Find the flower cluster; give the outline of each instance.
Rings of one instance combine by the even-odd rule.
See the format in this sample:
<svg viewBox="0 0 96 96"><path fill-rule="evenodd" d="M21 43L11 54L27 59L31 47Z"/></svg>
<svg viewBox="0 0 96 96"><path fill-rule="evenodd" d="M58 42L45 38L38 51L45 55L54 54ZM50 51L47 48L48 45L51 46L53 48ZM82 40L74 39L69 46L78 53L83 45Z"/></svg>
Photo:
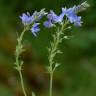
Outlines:
<svg viewBox="0 0 96 96"><path fill-rule="evenodd" d="M64 14L60 14L60 16L56 15L52 9L48 15L47 14L48 21L46 21L44 22L44 26L48 28L53 27L55 23L61 23L63 20Z"/></svg>
<svg viewBox="0 0 96 96"><path fill-rule="evenodd" d="M35 11L32 15L32 17L27 11L27 14L23 13L21 17L20 15L20 19L21 19L23 24L25 25L23 26L31 26L31 28L30 29L34 36L38 36L36 34L39 30L40 32L39 24L41 23L37 23L42 19L43 16L47 14L45 11L45 9L43 9L39 12Z"/></svg>
<svg viewBox="0 0 96 96"><path fill-rule="evenodd" d="M34 36L36 36L36 33L40 31L39 25L40 23L39 22L42 18L43 16L48 15L46 16L48 20L46 20L43 24L46 28L50 28L56 26L57 23L62 24L65 22L64 18L67 18L68 22L74 24L76 26L81 26L82 25L81 16L78 16L77 13L82 11L86 9L86 8L90 6L86 3L88 2L83 2L81 5L75 6L71 8L66 9L68 8L62 8L62 11L60 15L54 14L56 13L52 10L51 9L49 13L45 12L45 9L43 9L39 12L35 11L32 16L28 13L27 14L23 13L21 17L20 15L20 19L21 19L23 24L25 25L23 26L31 26L30 30L31 30Z"/></svg>
<svg viewBox="0 0 96 96"><path fill-rule="evenodd" d="M70 22L70 23L74 23L75 26L81 26L81 22L82 24L81 20L81 16L77 16L76 12L75 11L77 7L75 5L73 8L65 9L67 8L62 8L62 12L59 16L57 15L51 10L49 14L47 15L48 21L45 21L44 24L45 27L49 28L55 26L53 25L57 23L61 23L65 20L63 20L64 16L66 16Z"/></svg>

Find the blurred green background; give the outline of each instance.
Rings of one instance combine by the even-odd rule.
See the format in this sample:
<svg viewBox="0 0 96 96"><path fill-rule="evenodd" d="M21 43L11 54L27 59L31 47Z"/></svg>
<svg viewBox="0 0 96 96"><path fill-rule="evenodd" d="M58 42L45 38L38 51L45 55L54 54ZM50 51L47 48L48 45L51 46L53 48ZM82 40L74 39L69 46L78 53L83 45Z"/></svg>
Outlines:
<svg viewBox="0 0 96 96"><path fill-rule="evenodd" d="M83 12L79 15L82 15L83 26L80 28L74 28L73 26L73 30L68 30L67 34L72 36L73 37L69 40L64 40L60 47L63 52L63 54L57 57L59 63L60 62L61 62L61 66L56 70L54 77L54 96L96 96L96 0L87 0L88 2L91 6L86 12ZM51 9L55 10L55 12L60 13L62 7L68 7L82 3L85 0L0 0L0 96L23 96L19 78L18 73L14 68L14 63L15 59L14 54L16 43L16 39L22 30L23 26L19 17L23 12L28 12L32 13L36 10L38 11L45 7L48 12ZM33 36L31 32L26 32L24 38L24 47L26 50L22 55L21 57L24 61L23 71L22 71L26 88L26 90L28 94L28 96L31 96L31 91L34 91L37 95L38 96L48 96L49 78L48 74L46 72L45 66L48 65L47 54L47 46L49 46L52 39L51 35L53 30L48 30L41 26L41 32L39 32L37 39Z"/></svg>

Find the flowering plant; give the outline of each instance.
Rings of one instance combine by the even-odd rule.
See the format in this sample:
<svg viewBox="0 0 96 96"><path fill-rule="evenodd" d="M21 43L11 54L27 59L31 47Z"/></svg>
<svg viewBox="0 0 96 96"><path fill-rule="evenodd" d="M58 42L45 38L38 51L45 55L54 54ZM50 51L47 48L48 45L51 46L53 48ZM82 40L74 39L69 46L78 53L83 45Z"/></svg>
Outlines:
<svg viewBox="0 0 96 96"><path fill-rule="evenodd" d="M29 30L30 30L35 37L37 37L37 33L40 31L39 24L40 26L40 21L45 15L47 18L47 20L43 22L44 27L48 28L48 29L53 27L57 29L57 31L52 35L53 37L53 42L52 40L49 48L48 49L49 56L48 54L49 65L47 66L47 70L50 76L49 94L49 96L52 96L52 85L53 85L52 83L54 72L56 69L60 64L54 61L55 58L57 54L62 53L59 49L58 47L61 42L62 44L63 39L69 39L69 37L65 35L64 31L71 28L72 24L77 27L83 26L82 25L81 16L76 15L78 14L78 13L83 11L87 9L88 6L89 8L89 5L86 1L81 4L77 6L75 6L71 8L62 8L62 11L60 15L58 15L52 10L51 9L49 13L44 10L46 9L43 9L39 12L35 11L31 16L27 11L27 14L23 13L21 17L20 15L20 19L22 20L22 24L24 25L24 28L22 32L21 31L21 35L17 38L17 44L15 54L16 59L15 64L15 68L19 73L20 78L21 82L22 89L24 94L24 96L27 96L27 94L25 90L24 85L22 74L21 70L22 72L23 61L19 59L20 54L24 51L22 42L23 40L24 33ZM34 92L32 92L32 96L36 96Z"/></svg>

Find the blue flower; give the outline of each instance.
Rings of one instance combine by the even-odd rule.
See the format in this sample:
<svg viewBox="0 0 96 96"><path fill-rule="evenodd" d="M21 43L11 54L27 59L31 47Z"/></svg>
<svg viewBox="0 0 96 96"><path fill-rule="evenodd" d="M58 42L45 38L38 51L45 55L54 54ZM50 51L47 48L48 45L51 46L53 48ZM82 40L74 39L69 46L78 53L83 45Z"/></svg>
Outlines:
<svg viewBox="0 0 96 96"><path fill-rule="evenodd" d="M81 20L81 16L78 16L75 22L74 23L75 26L81 26L82 24Z"/></svg>
<svg viewBox="0 0 96 96"><path fill-rule="evenodd" d="M49 14L47 15L48 21L46 21L44 22L44 26L48 28L53 27L55 23L61 23L63 20L64 14L60 14L59 16L57 15L51 10Z"/></svg>
<svg viewBox="0 0 96 96"><path fill-rule="evenodd" d="M66 15L71 23L75 23L74 22L77 17L77 16L74 10L76 8L75 7L67 9L65 13L66 13Z"/></svg>
<svg viewBox="0 0 96 96"><path fill-rule="evenodd" d="M76 11L76 6L72 7L74 8L65 9L67 8L62 8L62 10L66 15L70 22L70 23L74 23L74 25L79 26L81 26L82 21L81 23L81 17L79 15L78 17L76 13L75 9Z"/></svg>
<svg viewBox="0 0 96 96"><path fill-rule="evenodd" d="M50 11L50 14L52 18L52 21L55 23L59 23L63 21L64 14L60 14L59 16L57 15L52 11ZM50 17L49 18L50 20Z"/></svg>
<svg viewBox="0 0 96 96"><path fill-rule="evenodd" d="M52 23L49 19L47 22L46 20L43 24L46 28L50 28L54 26L54 24L52 24Z"/></svg>
<svg viewBox="0 0 96 96"><path fill-rule="evenodd" d="M31 33L32 32L34 36L38 36L35 34L40 31L40 28L37 26L41 23L34 23L31 29Z"/></svg>
<svg viewBox="0 0 96 96"><path fill-rule="evenodd" d="M25 14L24 12L21 17L20 15L20 19L21 19L23 24L25 25L23 26L29 25L33 22L34 18L32 18L32 15L31 17L29 13Z"/></svg>

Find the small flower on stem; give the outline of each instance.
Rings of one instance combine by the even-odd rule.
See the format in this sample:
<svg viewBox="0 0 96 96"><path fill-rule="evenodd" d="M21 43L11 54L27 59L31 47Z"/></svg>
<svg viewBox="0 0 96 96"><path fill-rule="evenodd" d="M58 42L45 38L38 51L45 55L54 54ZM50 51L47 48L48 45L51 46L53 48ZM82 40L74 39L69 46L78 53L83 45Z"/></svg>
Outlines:
<svg viewBox="0 0 96 96"><path fill-rule="evenodd" d="M34 18L32 18L32 15L31 17L29 13L25 14L24 12L21 17L20 15L20 20L21 18L22 22L24 25L25 26L29 25L33 22Z"/></svg>
<svg viewBox="0 0 96 96"><path fill-rule="evenodd" d="M64 12L64 13L67 17L69 19L70 23L74 23L75 26L81 26L81 22L82 24L81 20L81 16L77 16L77 14L75 12L76 6L72 7L74 8L65 9L67 8L62 8L62 12Z"/></svg>
<svg viewBox="0 0 96 96"><path fill-rule="evenodd" d="M55 14L55 12L51 10L49 14L47 16L48 20L44 22L44 26L48 28L52 27L57 23L61 23L63 20L64 14L60 14L59 16Z"/></svg>
<svg viewBox="0 0 96 96"><path fill-rule="evenodd" d="M40 28L37 26L41 23L34 23L32 29L31 27L31 31L35 37L36 35L37 37L36 33L40 31Z"/></svg>

